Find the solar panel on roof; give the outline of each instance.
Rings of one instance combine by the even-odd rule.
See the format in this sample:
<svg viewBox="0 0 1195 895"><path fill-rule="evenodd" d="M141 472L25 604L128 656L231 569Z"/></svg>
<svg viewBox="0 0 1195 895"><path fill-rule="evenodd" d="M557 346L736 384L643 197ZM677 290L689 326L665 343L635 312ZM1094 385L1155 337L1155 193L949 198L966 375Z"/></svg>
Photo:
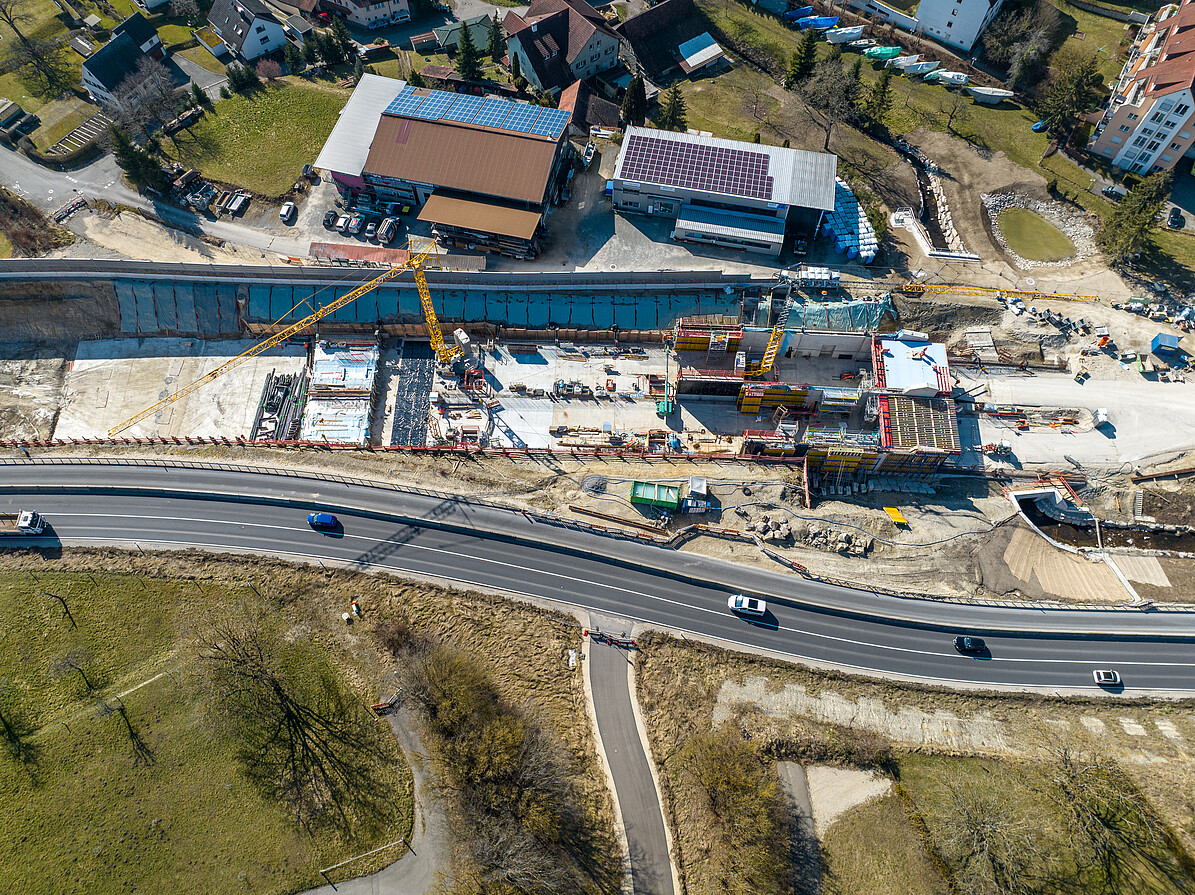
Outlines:
<svg viewBox="0 0 1195 895"><path fill-rule="evenodd" d="M500 127L505 130L523 133L529 132L542 111L541 107L522 104L512 104L513 108L509 115Z"/></svg>
<svg viewBox="0 0 1195 895"><path fill-rule="evenodd" d="M683 188L728 194L766 200L772 197L773 179L769 174L770 157L764 153L633 135L625 149L621 175L625 179L658 183Z"/></svg>
<svg viewBox="0 0 1195 895"><path fill-rule="evenodd" d="M564 110L554 109L544 109L528 133L558 137L565 127L571 114Z"/></svg>
<svg viewBox="0 0 1195 895"><path fill-rule="evenodd" d="M409 114L413 117L429 120L439 120L443 114L449 110L456 98L457 95L438 91L434 91L422 104L418 109Z"/></svg>
<svg viewBox="0 0 1195 895"><path fill-rule="evenodd" d="M391 103L386 110L386 114L399 115L408 115L417 109L424 102L425 97L421 96L417 96L412 93L412 88L406 86Z"/></svg>
<svg viewBox="0 0 1195 895"><path fill-rule="evenodd" d="M513 104L507 101L499 99L487 99L473 122L479 126L500 127L510 112Z"/></svg>
<svg viewBox="0 0 1195 895"><path fill-rule="evenodd" d="M482 107L485 101L481 97L466 95L461 95L452 105L449 111L442 116L442 120L447 120L468 123L472 122Z"/></svg>

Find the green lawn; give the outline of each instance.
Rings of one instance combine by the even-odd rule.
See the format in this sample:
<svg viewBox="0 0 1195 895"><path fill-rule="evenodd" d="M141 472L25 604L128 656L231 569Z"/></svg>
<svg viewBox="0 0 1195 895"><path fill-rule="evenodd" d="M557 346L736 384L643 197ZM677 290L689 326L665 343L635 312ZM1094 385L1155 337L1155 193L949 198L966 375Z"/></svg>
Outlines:
<svg viewBox="0 0 1195 895"><path fill-rule="evenodd" d="M1024 208L1008 208L998 215L998 226L1008 245L1015 254L1029 261L1055 262L1070 257L1074 254L1074 245L1064 233L1035 213Z"/></svg>
<svg viewBox="0 0 1195 895"><path fill-rule="evenodd" d="M32 135L32 139L40 149L45 150L51 147L74 129L99 111L97 106L73 95L69 94L67 98L49 103L38 113L42 124Z"/></svg>
<svg viewBox="0 0 1195 895"><path fill-rule="evenodd" d="M211 72L222 75L226 70L226 65L218 59L208 50L201 45L180 52L177 54L197 64Z"/></svg>
<svg viewBox="0 0 1195 895"><path fill-rule="evenodd" d="M1096 53L1099 59L1100 71L1109 79L1116 78L1123 64L1118 51L1121 43L1127 38L1126 23L1092 13L1073 6L1065 0L1049 0L1062 12L1064 26L1068 34L1067 43L1086 54Z"/></svg>
<svg viewBox="0 0 1195 895"><path fill-rule="evenodd" d="M13 256L14 252L12 245L4 234L0 234L0 258L9 258Z"/></svg>
<svg viewBox="0 0 1195 895"><path fill-rule="evenodd" d="M823 838L822 850L827 872L826 895L854 895L865 892L869 895L947 895L948 889L905 816L898 796L890 795L852 810L833 824Z"/></svg>
<svg viewBox="0 0 1195 895"><path fill-rule="evenodd" d="M235 95L216 103L193 130L193 137L184 132L177 148L167 140L163 149L187 167L199 168L206 177L243 187L263 196L280 196L288 190L299 176L303 165L313 161L324 143L349 95L348 91L285 79L272 86L266 86L248 96Z"/></svg>
<svg viewBox="0 0 1195 895"><path fill-rule="evenodd" d="M192 40L191 28L185 24L177 23L168 23L158 27L157 31L161 40L164 45L176 44L186 42Z"/></svg>
<svg viewBox="0 0 1195 895"><path fill-rule="evenodd" d="M254 598L249 586L109 574L0 571L0 614L11 622L0 627L0 705L9 724L35 731L26 739L36 754L23 764L0 752L0 800L5 806L5 821L0 826L0 880L5 890L35 895L66 892L113 893L236 892L289 893L321 882L316 869L410 833L409 773L395 752L391 774L400 823L369 842L349 845L330 833L304 834L278 803L264 799L244 778L229 740L206 719L203 693L192 670L193 652L186 639L205 611ZM141 749L118 713L101 716L79 673L52 674L54 660L67 654L76 656L99 696L114 705L118 695ZM59 603L47 594L64 597L75 624L64 617Z"/></svg>
<svg viewBox="0 0 1195 895"><path fill-rule="evenodd" d="M690 128L711 132L720 137L751 141L755 132L765 129L767 120L776 114L780 106L777 100L763 93L774 84L768 76L745 65L740 65L730 72L712 78L681 82L687 110L687 123Z"/></svg>

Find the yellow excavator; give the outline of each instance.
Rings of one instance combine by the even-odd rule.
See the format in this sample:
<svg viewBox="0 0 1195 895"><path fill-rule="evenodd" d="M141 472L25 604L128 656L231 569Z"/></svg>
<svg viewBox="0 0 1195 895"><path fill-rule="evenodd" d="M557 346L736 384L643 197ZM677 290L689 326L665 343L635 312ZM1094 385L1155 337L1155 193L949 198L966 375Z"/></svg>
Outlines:
<svg viewBox="0 0 1195 895"><path fill-rule="evenodd" d="M324 306L308 316L260 342L196 380L109 430L109 438L115 436L194 392L250 359L302 332L319 320L365 295L408 270L412 272L418 290L424 322L434 351L442 364L448 364L461 354L459 346L446 345L432 301L424 272L425 263L429 257L434 257L435 245L431 244L418 251L409 246L409 259Z"/></svg>

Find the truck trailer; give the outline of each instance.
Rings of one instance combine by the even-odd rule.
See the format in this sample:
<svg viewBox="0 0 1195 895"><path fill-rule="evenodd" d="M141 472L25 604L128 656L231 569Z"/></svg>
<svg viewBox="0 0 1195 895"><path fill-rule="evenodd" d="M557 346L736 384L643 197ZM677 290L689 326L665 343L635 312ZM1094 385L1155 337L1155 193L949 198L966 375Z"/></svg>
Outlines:
<svg viewBox="0 0 1195 895"><path fill-rule="evenodd" d="M21 511L17 513L0 514L0 535L27 536L40 535L45 529L45 519L39 513L32 511Z"/></svg>

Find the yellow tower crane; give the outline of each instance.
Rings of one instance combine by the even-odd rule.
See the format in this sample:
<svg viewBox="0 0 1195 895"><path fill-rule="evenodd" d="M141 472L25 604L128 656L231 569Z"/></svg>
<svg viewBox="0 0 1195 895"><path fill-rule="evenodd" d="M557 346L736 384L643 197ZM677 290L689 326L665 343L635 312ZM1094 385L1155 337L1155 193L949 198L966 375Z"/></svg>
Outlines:
<svg viewBox="0 0 1195 895"><path fill-rule="evenodd" d="M424 262L435 249L434 244L420 251L409 250L409 260L392 268L341 297L320 308L310 315L260 342L196 380L109 430L108 437L113 437L187 396L245 362L301 332L319 320L365 295L408 270L412 271L419 295L424 322L434 351L441 363L449 363L460 354L460 347L445 345L424 272Z"/></svg>

